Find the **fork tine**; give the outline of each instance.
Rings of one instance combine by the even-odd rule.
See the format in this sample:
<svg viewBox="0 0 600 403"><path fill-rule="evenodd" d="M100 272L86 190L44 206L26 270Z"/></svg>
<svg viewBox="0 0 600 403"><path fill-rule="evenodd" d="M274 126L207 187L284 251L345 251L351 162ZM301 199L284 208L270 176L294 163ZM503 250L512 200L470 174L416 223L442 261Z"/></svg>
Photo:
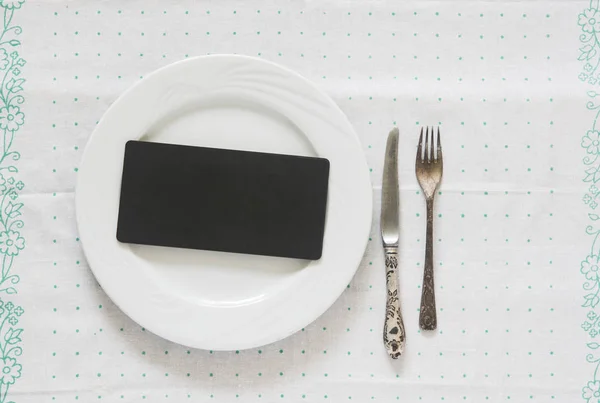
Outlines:
<svg viewBox="0 0 600 403"><path fill-rule="evenodd" d="M441 164L442 160L442 148L440 138L440 130L438 126L437 135L437 156L436 161L440 162Z"/></svg>
<svg viewBox="0 0 600 403"><path fill-rule="evenodd" d="M435 129L432 125L431 130L431 140L430 138L431 144L431 162L435 162L437 157L435 156L437 155L436 152L435 133Z"/></svg>
<svg viewBox="0 0 600 403"><path fill-rule="evenodd" d="M425 143L425 153L424 160L427 164L428 163L431 161L430 157L429 134L429 127L426 128Z"/></svg>
<svg viewBox="0 0 600 403"><path fill-rule="evenodd" d="M423 161L422 144L423 146L423 128L421 128L421 130L418 144L417 155L417 161L419 162Z"/></svg>

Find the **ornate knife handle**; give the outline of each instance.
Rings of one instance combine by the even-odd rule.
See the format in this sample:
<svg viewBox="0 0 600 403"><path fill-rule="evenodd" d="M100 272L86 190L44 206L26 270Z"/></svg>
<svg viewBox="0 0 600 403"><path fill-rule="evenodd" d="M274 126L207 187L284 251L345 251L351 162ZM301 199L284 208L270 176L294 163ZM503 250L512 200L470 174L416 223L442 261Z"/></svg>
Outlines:
<svg viewBox="0 0 600 403"><path fill-rule="evenodd" d="M396 359L401 356L404 351L405 345L405 330L399 302L399 296L397 270L398 264L398 251L397 247L385 247L384 250L385 255L386 273L387 298L386 305L386 312L383 335L385 348L392 359Z"/></svg>

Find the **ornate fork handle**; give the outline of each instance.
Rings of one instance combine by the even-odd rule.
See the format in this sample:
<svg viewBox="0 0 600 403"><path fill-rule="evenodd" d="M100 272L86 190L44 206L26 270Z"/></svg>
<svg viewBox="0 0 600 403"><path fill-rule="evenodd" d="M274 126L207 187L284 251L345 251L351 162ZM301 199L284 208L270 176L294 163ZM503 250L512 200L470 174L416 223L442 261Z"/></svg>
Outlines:
<svg viewBox="0 0 600 403"><path fill-rule="evenodd" d="M419 323L421 329L426 330L434 330L437 326L437 322L436 307L434 285L433 260L433 208L434 200L433 197L427 200L427 223L426 238L425 261L424 273L420 308Z"/></svg>
<svg viewBox="0 0 600 403"><path fill-rule="evenodd" d="M405 345L405 330L400 308L397 271L398 265L398 251L397 247L384 247L385 254L386 274L387 297L386 304L386 315L384 325L384 332L383 336L386 349L391 358L396 359L402 355Z"/></svg>

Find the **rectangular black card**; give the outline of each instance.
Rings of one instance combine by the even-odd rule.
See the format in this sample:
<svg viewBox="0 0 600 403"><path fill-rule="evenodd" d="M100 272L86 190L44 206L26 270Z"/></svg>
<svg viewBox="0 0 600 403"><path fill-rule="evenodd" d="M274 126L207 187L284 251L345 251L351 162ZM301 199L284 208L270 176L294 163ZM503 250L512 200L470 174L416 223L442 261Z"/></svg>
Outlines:
<svg viewBox="0 0 600 403"><path fill-rule="evenodd" d="M120 242L273 256L316 260L321 257L325 222L329 172L329 163L327 159L135 141L126 143L117 231L117 238Z"/></svg>

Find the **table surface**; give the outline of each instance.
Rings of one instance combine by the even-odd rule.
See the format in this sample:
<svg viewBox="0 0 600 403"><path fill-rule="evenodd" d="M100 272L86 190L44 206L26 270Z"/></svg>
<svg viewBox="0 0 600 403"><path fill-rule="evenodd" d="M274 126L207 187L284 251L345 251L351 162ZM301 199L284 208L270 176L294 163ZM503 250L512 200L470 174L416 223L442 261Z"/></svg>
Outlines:
<svg viewBox="0 0 600 403"><path fill-rule="evenodd" d="M0 40L0 74L4 79L0 97L0 120L5 156L0 158L2 278L0 284L0 402L145 401L270 402L274 401L529 402L599 402L599 339L597 213L599 135L595 128L599 46L600 15L596 1L452 1L356 2L352 1L254 2L39 1L1 0L5 24ZM78 168L86 143L98 120L119 94L157 68L188 57L219 53L245 54L280 63L316 82L346 113L359 136L370 167L375 203L371 241L353 281L335 304L313 324L281 342L251 350L220 352L193 350L165 341L137 325L115 306L95 281L81 249L75 220L73 199ZM379 229L380 186L386 135L394 125L400 128L401 236L399 273L407 336L406 354L398 361L389 360L382 344L385 280ZM444 179L436 200L434 257L439 328L433 333L421 333L417 327L425 241L425 204L414 174L414 155L420 126L439 125L444 137ZM121 156L106 156L108 163L117 163Z"/></svg>

